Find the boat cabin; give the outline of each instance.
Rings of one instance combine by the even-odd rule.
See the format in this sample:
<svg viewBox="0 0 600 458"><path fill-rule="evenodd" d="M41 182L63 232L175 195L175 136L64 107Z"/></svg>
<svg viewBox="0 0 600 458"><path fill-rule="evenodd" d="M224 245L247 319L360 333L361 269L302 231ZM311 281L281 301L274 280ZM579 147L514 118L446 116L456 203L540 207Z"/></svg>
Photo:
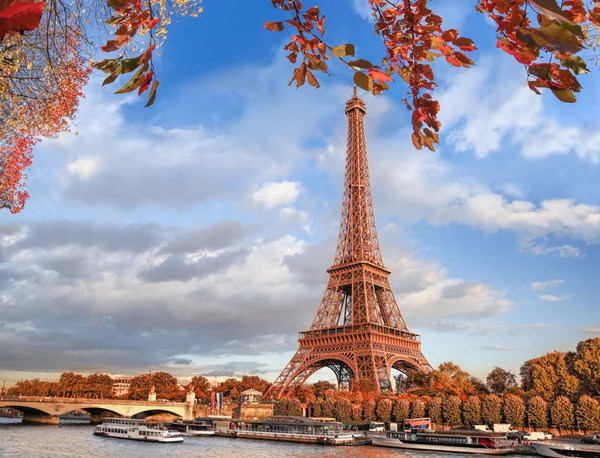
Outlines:
<svg viewBox="0 0 600 458"><path fill-rule="evenodd" d="M343 426L341 422L334 421L330 422L316 421L310 418L298 416L273 416L266 420L262 421L244 421L236 422L235 426L235 430L240 431L303 435L322 436L334 435L343 433Z"/></svg>
<svg viewBox="0 0 600 458"><path fill-rule="evenodd" d="M426 430L431 429L432 424L430 418L426 417L426 418L405 419L403 425L403 431L411 431L414 429L422 430Z"/></svg>

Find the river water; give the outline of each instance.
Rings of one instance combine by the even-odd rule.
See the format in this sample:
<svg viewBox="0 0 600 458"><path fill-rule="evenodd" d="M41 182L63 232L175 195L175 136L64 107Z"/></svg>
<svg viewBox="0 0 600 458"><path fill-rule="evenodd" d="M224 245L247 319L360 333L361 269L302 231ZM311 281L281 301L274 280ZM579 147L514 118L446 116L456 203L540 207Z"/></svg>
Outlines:
<svg viewBox="0 0 600 458"><path fill-rule="evenodd" d="M330 447L252 440L217 437L186 437L184 443L172 444L152 444L141 442L98 437L93 435L94 426L87 424L77 424L73 422L67 422L61 427L54 425L24 425L17 419L0 418L0 458L94 458L98 457L141 458L168 456L173 457L250 458L308 457L355 458L361 457L370 458L400 457L409 458L440 458L444 457L461 458L469 455L411 452L367 446L345 447Z"/></svg>

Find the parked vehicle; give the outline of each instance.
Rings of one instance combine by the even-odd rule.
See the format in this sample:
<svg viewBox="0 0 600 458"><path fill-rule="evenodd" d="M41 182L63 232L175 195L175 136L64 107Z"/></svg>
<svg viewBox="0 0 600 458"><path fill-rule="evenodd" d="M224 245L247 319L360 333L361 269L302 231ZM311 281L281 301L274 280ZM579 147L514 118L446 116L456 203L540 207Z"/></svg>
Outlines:
<svg viewBox="0 0 600 458"><path fill-rule="evenodd" d="M545 440L551 440L553 438L553 434L549 432L543 432Z"/></svg>
<svg viewBox="0 0 600 458"><path fill-rule="evenodd" d="M600 445L600 432L598 432L593 434L585 436L580 440L581 443L588 444L593 444Z"/></svg>
<svg viewBox="0 0 600 458"><path fill-rule="evenodd" d="M474 425L474 429L479 431L492 432L492 430L486 425Z"/></svg>
<svg viewBox="0 0 600 458"><path fill-rule="evenodd" d="M546 439L545 434L542 432L527 432L523 438L523 439L529 441L541 441Z"/></svg>
<svg viewBox="0 0 600 458"><path fill-rule="evenodd" d="M508 433L507 432L506 438L509 440L517 440L521 439L521 441L526 434L526 432L524 431L512 431Z"/></svg>
<svg viewBox="0 0 600 458"><path fill-rule="evenodd" d="M381 422L371 422L369 426L369 431L374 432L384 432L385 430L385 423Z"/></svg>

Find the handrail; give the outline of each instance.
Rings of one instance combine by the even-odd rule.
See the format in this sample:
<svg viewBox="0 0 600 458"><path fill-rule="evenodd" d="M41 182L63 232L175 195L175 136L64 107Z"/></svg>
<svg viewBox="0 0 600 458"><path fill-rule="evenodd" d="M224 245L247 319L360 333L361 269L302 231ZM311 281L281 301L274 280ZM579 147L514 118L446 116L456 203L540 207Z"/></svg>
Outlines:
<svg viewBox="0 0 600 458"><path fill-rule="evenodd" d="M366 324L341 326L329 328L317 329L301 332L299 334L299 338L308 338L344 334L353 334L363 332L374 331L386 334L398 336L408 340L419 341L419 335L406 331L370 323Z"/></svg>

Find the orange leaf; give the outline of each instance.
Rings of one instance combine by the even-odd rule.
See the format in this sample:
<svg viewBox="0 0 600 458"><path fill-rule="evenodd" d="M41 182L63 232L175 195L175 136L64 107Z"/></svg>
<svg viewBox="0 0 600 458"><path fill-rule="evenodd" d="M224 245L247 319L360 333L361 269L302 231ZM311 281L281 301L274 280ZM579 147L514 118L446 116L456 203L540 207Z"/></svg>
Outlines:
<svg viewBox="0 0 600 458"><path fill-rule="evenodd" d="M264 23L264 28L265 28L270 31L283 31L284 27L283 22L279 21L281 22L268 22Z"/></svg>
<svg viewBox="0 0 600 458"><path fill-rule="evenodd" d="M389 82L393 81L393 79L381 71L379 70L373 69L369 69L368 72L369 76L374 80L382 81L385 82Z"/></svg>

